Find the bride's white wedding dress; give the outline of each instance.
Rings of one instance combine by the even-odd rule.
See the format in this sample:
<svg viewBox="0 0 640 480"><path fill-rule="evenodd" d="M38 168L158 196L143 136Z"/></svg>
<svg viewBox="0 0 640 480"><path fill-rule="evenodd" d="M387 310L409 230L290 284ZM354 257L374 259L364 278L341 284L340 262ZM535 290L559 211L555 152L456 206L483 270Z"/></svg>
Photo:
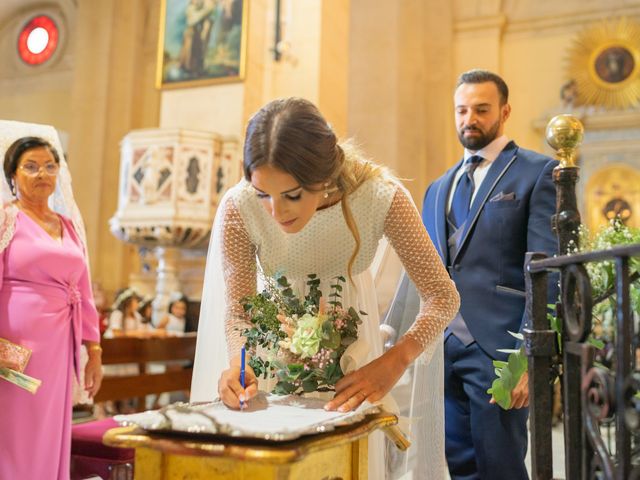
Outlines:
<svg viewBox="0 0 640 480"><path fill-rule="evenodd" d="M458 296L423 226L418 212L408 194L397 181L385 175L367 181L347 198L360 236L360 249L352 268L352 283L348 279L347 267L355 246L354 238L346 223L340 203L317 211L301 231L294 234L285 233L263 207L250 183L243 180L227 192L218 208L207 261L191 395L191 401L210 401L217 397L217 382L229 359L238 355L243 341L240 332L250 325L238 300L256 292L258 273L269 276L282 273L302 295L308 275L314 273L321 279L321 290L328 295L332 280L339 275L346 278L342 293L342 305L367 312L359 331L356 366L361 367L383 353L375 288L370 270L380 239L386 236L418 289L422 302L416 321L406 334L418 341L427 351L405 374L397 385L400 411L409 415L413 455L388 455L387 468L398 472L404 470L413 472L413 478L443 479L445 474L442 356L442 331L458 310ZM384 447L379 436L370 440L370 479L385 478Z"/></svg>

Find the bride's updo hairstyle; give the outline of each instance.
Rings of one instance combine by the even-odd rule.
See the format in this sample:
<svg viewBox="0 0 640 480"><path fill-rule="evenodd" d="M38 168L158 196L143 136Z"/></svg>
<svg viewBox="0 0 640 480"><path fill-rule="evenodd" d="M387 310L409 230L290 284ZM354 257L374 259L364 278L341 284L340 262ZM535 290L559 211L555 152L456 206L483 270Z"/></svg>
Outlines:
<svg viewBox="0 0 640 480"><path fill-rule="evenodd" d="M259 110L249 121L245 137L243 166L245 178L250 181L254 170L264 165L272 166L293 176L306 191L318 191L318 185L322 185L319 190L338 191L342 194L341 205L345 220L355 240L356 245L348 265L348 273L351 278L352 267L360 248L360 237L357 226L347 202L347 197L366 181L382 174L382 168L365 159L355 146L347 142L339 144L335 134L316 106L307 100L293 97L271 101Z"/></svg>

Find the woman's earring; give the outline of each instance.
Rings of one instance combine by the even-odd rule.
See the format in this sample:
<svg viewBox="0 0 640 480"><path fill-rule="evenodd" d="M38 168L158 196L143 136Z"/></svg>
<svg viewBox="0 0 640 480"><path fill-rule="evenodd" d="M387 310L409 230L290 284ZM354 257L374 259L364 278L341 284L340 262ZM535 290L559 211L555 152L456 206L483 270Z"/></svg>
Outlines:
<svg viewBox="0 0 640 480"><path fill-rule="evenodd" d="M323 195L324 199L327 199L329 196L329 182L325 182L327 183L324 183L325 190Z"/></svg>
<svg viewBox="0 0 640 480"><path fill-rule="evenodd" d="M15 185L13 181L11 181L10 186L10 190L13 196L15 197L17 196L16 191Z"/></svg>

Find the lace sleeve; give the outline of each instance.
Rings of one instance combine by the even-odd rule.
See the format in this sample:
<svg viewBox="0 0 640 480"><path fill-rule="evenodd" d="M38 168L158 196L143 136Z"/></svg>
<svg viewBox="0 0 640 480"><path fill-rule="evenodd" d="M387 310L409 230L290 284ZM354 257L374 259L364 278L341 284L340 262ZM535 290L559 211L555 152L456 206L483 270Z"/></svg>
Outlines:
<svg viewBox="0 0 640 480"><path fill-rule="evenodd" d="M11 204L5 204L0 209L0 252L3 252L7 247L11 241L15 232L15 227L17 212L17 207Z"/></svg>
<svg viewBox="0 0 640 480"><path fill-rule="evenodd" d="M384 232L400 258L407 273L416 286L421 299L420 311L415 321L405 335L415 339L425 348L438 336L442 334L445 328L454 317L459 307L459 295L425 229L419 214L413 202L403 188L399 187L396 192L390 208L385 219Z"/></svg>
<svg viewBox="0 0 640 480"><path fill-rule="evenodd" d="M227 352L230 359L237 355L245 340L239 335L244 328L251 327L240 301L245 296L255 294L256 290L256 248L250 239L242 218L232 200L230 199L224 204L222 235L222 260L224 280L226 288L225 332L227 340Z"/></svg>

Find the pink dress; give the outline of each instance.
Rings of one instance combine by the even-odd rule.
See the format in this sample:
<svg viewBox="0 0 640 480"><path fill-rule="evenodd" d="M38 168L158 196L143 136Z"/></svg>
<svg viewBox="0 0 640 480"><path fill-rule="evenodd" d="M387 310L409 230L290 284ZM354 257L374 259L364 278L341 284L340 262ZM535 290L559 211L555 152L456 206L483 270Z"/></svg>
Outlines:
<svg viewBox="0 0 640 480"><path fill-rule="evenodd" d="M13 238L0 257L0 336L34 351L24 373L42 380L42 385L35 395L0 379L0 480L42 480L69 479L72 401L72 375L78 370L80 345L83 340L99 341L98 315L94 306L83 246L69 219L62 217L63 231L62 243L51 238L33 219L18 211Z"/></svg>

